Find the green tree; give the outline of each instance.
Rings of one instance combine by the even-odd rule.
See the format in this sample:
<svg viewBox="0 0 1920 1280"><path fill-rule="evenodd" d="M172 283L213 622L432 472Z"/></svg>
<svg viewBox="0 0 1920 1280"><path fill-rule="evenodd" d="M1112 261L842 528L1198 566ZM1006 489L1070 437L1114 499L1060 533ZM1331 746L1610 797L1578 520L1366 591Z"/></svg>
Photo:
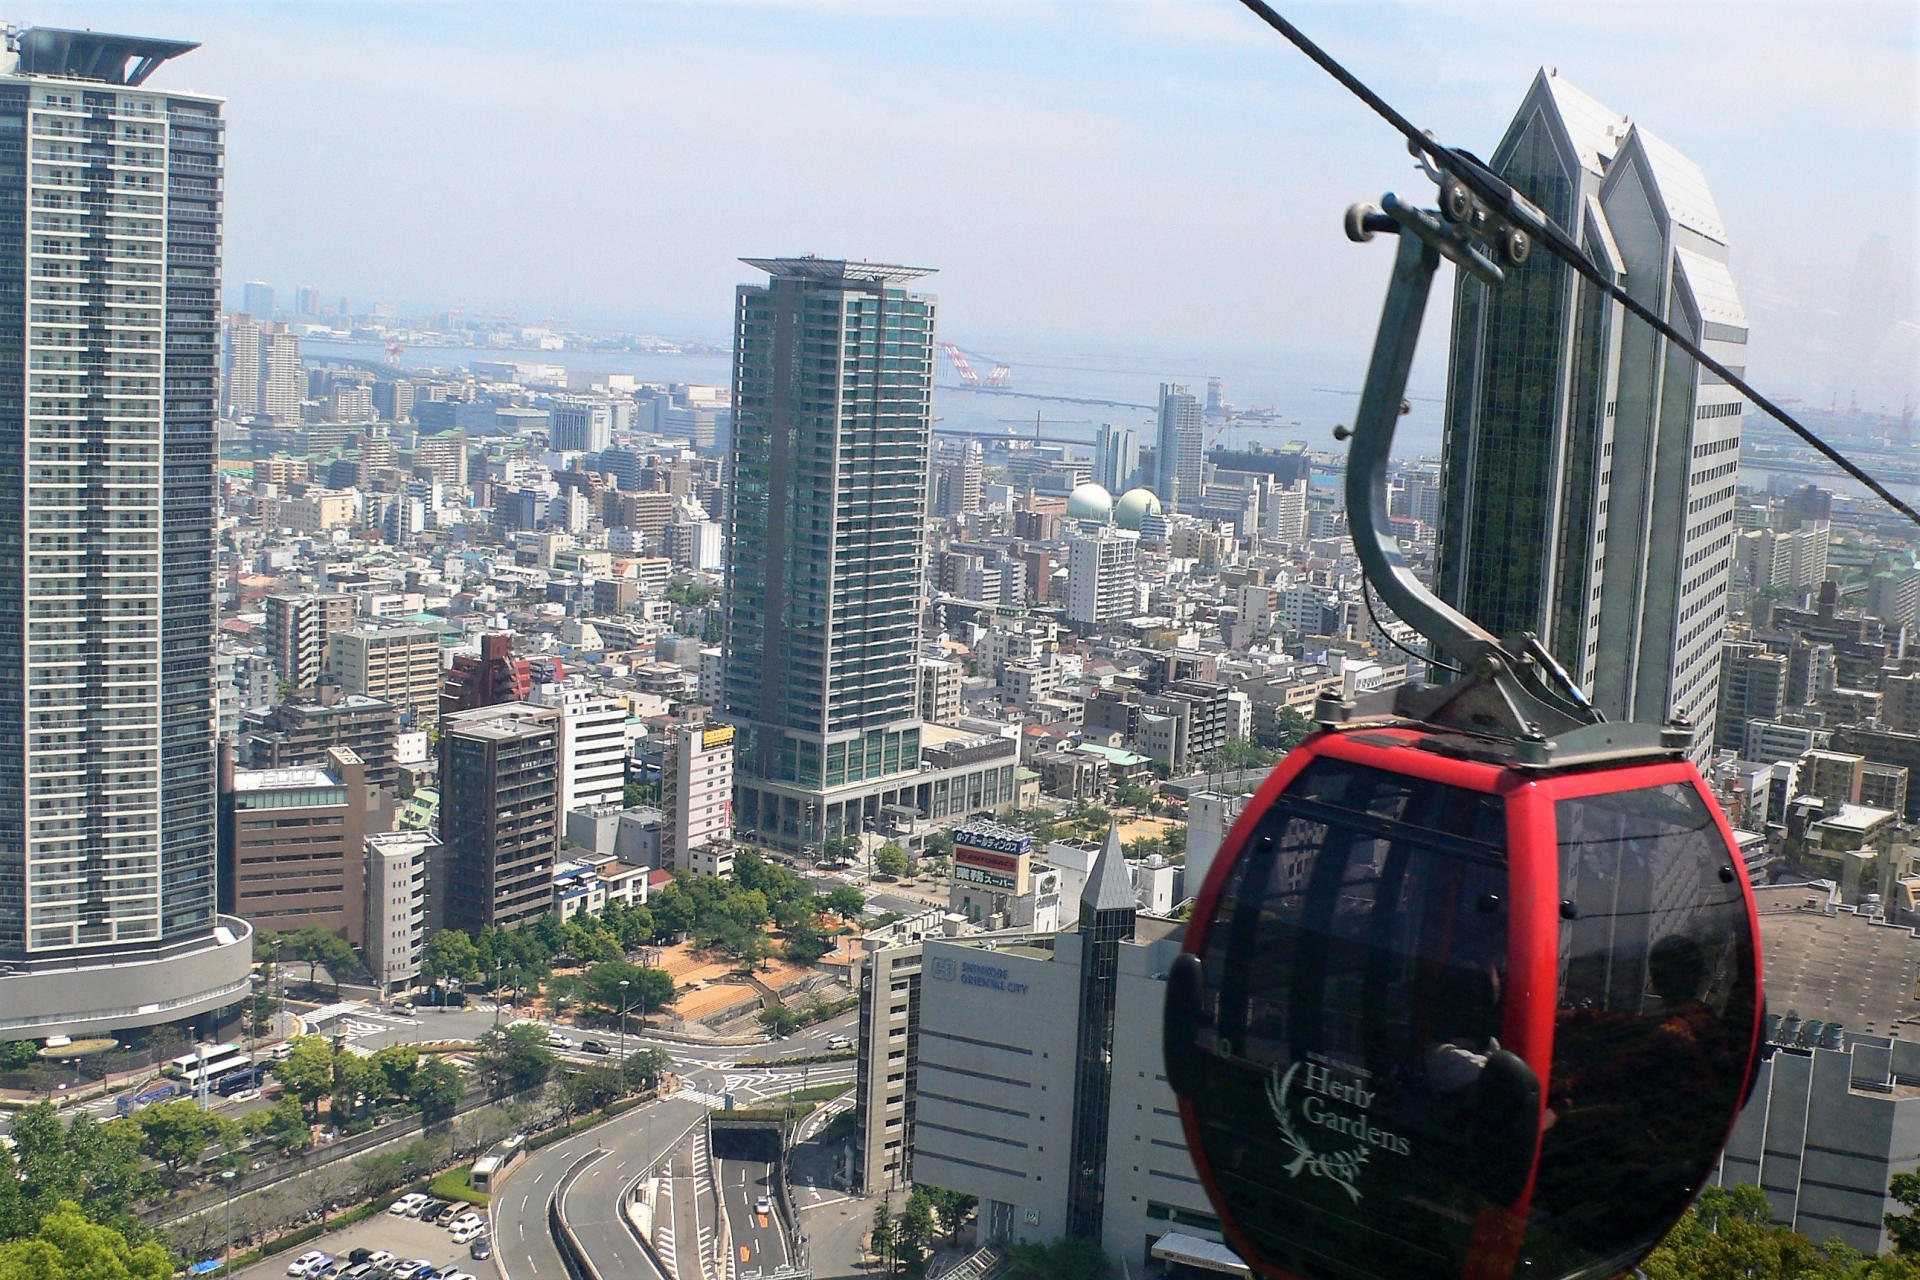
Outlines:
<svg viewBox="0 0 1920 1280"><path fill-rule="evenodd" d="M284 1151L302 1150L311 1144L312 1136L303 1108L294 1096L286 1096L271 1107L247 1113L241 1123L244 1132L250 1136L264 1137Z"/></svg>
<svg viewBox="0 0 1920 1280"><path fill-rule="evenodd" d="M876 871L887 876L898 877L904 875L907 868L907 860L904 852L898 845L888 844L881 847L875 855L874 864Z"/></svg>
<svg viewBox="0 0 1920 1280"><path fill-rule="evenodd" d="M1709 1186L1694 1205L1641 1266L1648 1280L1848 1280L1859 1273L1861 1256L1835 1241L1822 1247L1798 1232L1772 1223L1772 1210L1764 1194L1757 1186L1739 1185L1730 1190Z"/></svg>
<svg viewBox="0 0 1920 1280"><path fill-rule="evenodd" d="M1007 1274L1010 1280L1110 1280L1115 1271L1112 1260L1105 1255L1096 1241L1076 1237L1064 1236L1049 1242L1013 1245L1008 1248L1009 1268Z"/></svg>
<svg viewBox="0 0 1920 1280"><path fill-rule="evenodd" d="M49 1103L35 1103L16 1112L9 1131L15 1146L1 1173L6 1181L17 1171L16 1197L10 1207L0 1201L0 1214L12 1214L11 1234L28 1234L36 1223L66 1200L83 1206L90 1220L112 1226L144 1241L147 1231L130 1213L132 1205L155 1190L155 1181L142 1150L143 1135L137 1125L127 1118L100 1124L83 1112L67 1123Z"/></svg>
<svg viewBox="0 0 1920 1280"><path fill-rule="evenodd" d="M428 1119L439 1119L450 1115L464 1096L465 1085L459 1069L443 1057L433 1055L414 1072L411 1097Z"/></svg>
<svg viewBox="0 0 1920 1280"><path fill-rule="evenodd" d="M545 1034L539 1026L523 1024L488 1031L479 1038L475 1064L491 1082L496 1095L528 1089L547 1082L554 1070L555 1058L545 1041Z"/></svg>
<svg viewBox="0 0 1920 1280"><path fill-rule="evenodd" d="M898 1222L896 1249L905 1268L912 1274L919 1274L924 1261L926 1247L934 1239L935 1227L932 1195L928 1189L916 1186L903 1209Z"/></svg>
<svg viewBox="0 0 1920 1280"><path fill-rule="evenodd" d="M1920 1174L1910 1172L1892 1175L1889 1190L1890 1197L1909 1212L1901 1214L1888 1214L1884 1216L1885 1226L1897 1252L1903 1255L1920 1255L1920 1213L1914 1212L1920 1209Z"/></svg>
<svg viewBox="0 0 1920 1280"><path fill-rule="evenodd" d="M39 1221L34 1236L0 1244L0 1280L170 1280L175 1266L165 1247L153 1239L133 1246L123 1232L89 1220L75 1201L62 1201Z"/></svg>
<svg viewBox="0 0 1920 1280"><path fill-rule="evenodd" d="M839 885L825 896L824 904L827 909L847 920L857 920L861 915L865 906L865 895L857 888L851 885Z"/></svg>
<svg viewBox="0 0 1920 1280"><path fill-rule="evenodd" d="M291 1043L288 1057L273 1068L274 1072L289 1093L295 1097L310 1121L317 1119L317 1102L333 1091L335 1050L325 1037L309 1035L295 1038Z"/></svg>
<svg viewBox="0 0 1920 1280"><path fill-rule="evenodd" d="M951 1243L957 1244L958 1231L977 1206L978 1198L973 1195L927 1184L917 1184L926 1187L942 1227L947 1232Z"/></svg>
<svg viewBox="0 0 1920 1280"><path fill-rule="evenodd" d="M882 1198L876 1206L869 1242L870 1251L884 1261L889 1275L895 1270L895 1225L886 1200Z"/></svg>
<svg viewBox="0 0 1920 1280"><path fill-rule="evenodd" d="M430 938L425 949L425 965L428 972L436 976L453 978L465 982L477 981L481 975L480 955L472 939L461 930L441 929Z"/></svg>
<svg viewBox="0 0 1920 1280"><path fill-rule="evenodd" d="M622 1069L630 1087L651 1088L657 1086L664 1075L671 1071L673 1063L671 1057L666 1051L656 1048L648 1048L636 1052L628 1057Z"/></svg>
<svg viewBox="0 0 1920 1280"><path fill-rule="evenodd" d="M177 1172L181 1164L197 1160L215 1141L235 1146L240 1135L239 1126L205 1111L191 1098L153 1104L133 1117L142 1135L142 1150L145 1155L165 1165L169 1172Z"/></svg>
<svg viewBox="0 0 1920 1280"><path fill-rule="evenodd" d="M420 1064L421 1054L416 1047L408 1045L390 1045L377 1051L367 1060L369 1071L365 1086L370 1095L382 1099L398 1099L411 1098L414 1092L415 1076Z"/></svg>
<svg viewBox="0 0 1920 1280"><path fill-rule="evenodd" d="M323 926L310 926L291 936L286 949L286 955L309 964L309 986L316 982L317 968L324 964L334 978L337 987L341 973L351 974L359 965L350 944Z"/></svg>
<svg viewBox="0 0 1920 1280"><path fill-rule="evenodd" d="M639 966L623 961L608 961L593 966L585 975L587 997L604 1012L617 1017L623 1006L630 1013L662 1009L676 998L671 976L664 970ZM629 984L623 995L619 984L622 980Z"/></svg>

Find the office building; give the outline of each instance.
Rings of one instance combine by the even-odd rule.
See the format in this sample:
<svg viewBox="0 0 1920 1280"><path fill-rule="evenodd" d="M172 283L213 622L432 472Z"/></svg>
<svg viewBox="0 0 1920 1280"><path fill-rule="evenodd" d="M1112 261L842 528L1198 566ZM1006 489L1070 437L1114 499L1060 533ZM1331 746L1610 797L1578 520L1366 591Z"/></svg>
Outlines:
<svg viewBox="0 0 1920 1280"><path fill-rule="evenodd" d="M724 717L738 727L736 821L741 830L777 847L794 848L867 826L888 794L918 783L921 739L918 656L929 463L935 300L902 287L930 273L924 269L808 258L747 260L770 275L767 285L742 285L737 293L726 612ZM798 373L802 343L819 375Z"/></svg>
<svg viewBox="0 0 1920 1280"><path fill-rule="evenodd" d="M707 875L727 875L732 865L732 808L735 730L732 726L713 724L674 724L668 731L661 764L661 806L665 814L663 853L669 869Z"/></svg>
<svg viewBox="0 0 1920 1280"><path fill-rule="evenodd" d="M310 695L286 700L263 716L244 717L247 766L257 770L324 765L329 748L349 748L364 763L367 785L392 793L397 783L396 743L399 732L399 710L384 699L345 694L337 684L322 682Z"/></svg>
<svg viewBox="0 0 1920 1280"><path fill-rule="evenodd" d="M441 648L439 631L431 627L394 626L336 631L327 638L327 669L344 693L381 699L394 705L414 724L437 717L441 677Z"/></svg>
<svg viewBox="0 0 1920 1280"><path fill-rule="evenodd" d="M1724 645L1717 727L1717 744L1721 749L1738 751L1745 745L1748 723L1753 720L1778 721L1787 708L1788 662L1786 655L1766 651L1754 643L1729 641Z"/></svg>
<svg viewBox="0 0 1920 1280"><path fill-rule="evenodd" d="M216 894L216 764L213 751L214 421L217 406L224 126L219 99L146 87L149 75L192 43L32 27L11 35L0 65L0 110L14 127L0 141L0 246L14 284L0 301L0 436L14 451L0 474L0 627L13 641L0 673L0 833L0 1038L106 1034L192 1019L209 1035L247 993L250 928L218 913Z"/></svg>
<svg viewBox="0 0 1920 1280"><path fill-rule="evenodd" d="M1167 512L1172 513L1197 507L1203 492L1204 453L1204 415L1199 401L1181 384L1162 384L1160 388L1158 430L1155 452L1155 481L1152 487Z"/></svg>
<svg viewBox="0 0 1920 1280"><path fill-rule="evenodd" d="M1831 529L1829 521L1805 521L1793 530L1753 529L1738 534L1736 558L1747 569L1752 588L1757 591L1771 590L1780 591L1816 588L1826 579Z"/></svg>
<svg viewBox="0 0 1920 1280"><path fill-rule="evenodd" d="M265 606L268 656L279 675L295 692L312 690L326 669L329 637L352 626L357 609L355 598L341 594L317 595L275 595L266 597Z"/></svg>
<svg viewBox="0 0 1920 1280"><path fill-rule="evenodd" d="M714 571L723 568L723 529L718 522L704 520L678 520L663 527L661 539L661 548L676 568L681 570Z"/></svg>
<svg viewBox="0 0 1920 1280"><path fill-rule="evenodd" d="M1695 755L1711 751L1732 555L1743 401L1550 255L1539 254L1493 289L1462 275L1456 284L1435 584L1444 598L1497 636L1535 631L1608 717L1658 724L1683 714L1696 726ZM1727 236L1702 171L1670 145L1548 72L1541 72L1491 159L1492 168L1542 208L1643 300L1731 366L1744 368L1747 320L1728 269Z"/></svg>
<svg viewBox="0 0 1920 1280"><path fill-rule="evenodd" d="M262 933L293 933L311 927L325 928L357 947L365 945L365 842L369 803L364 765L349 748L329 748L324 765L260 770L234 769L230 748L221 746L220 837L221 911L247 919Z"/></svg>
<svg viewBox="0 0 1920 1280"><path fill-rule="evenodd" d="M509 702L524 701L530 697L534 684L534 661L516 656L513 649L514 636L510 633L488 633L479 636L479 654L454 654L445 674L441 689L440 708L442 715ZM564 680L563 665L556 659L541 665L550 671L553 682Z"/></svg>
<svg viewBox="0 0 1920 1280"><path fill-rule="evenodd" d="M610 446L613 426L613 406L608 400L590 397L565 396L554 399L550 428L551 447L556 452L580 452L599 453Z"/></svg>
<svg viewBox="0 0 1920 1280"><path fill-rule="evenodd" d="M859 996L857 1035L853 1184L862 1195L874 1196L913 1183L912 1144L917 1099L922 985L922 942L940 929L939 912L921 912L864 934L853 984Z"/></svg>
<svg viewBox="0 0 1920 1280"><path fill-rule="evenodd" d="M1132 429L1108 423L1100 426L1096 441L1092 482L1101 486L1111 494L1121 494L1132 485L1139 467L1139 448L1136 434Z"/></svg>
<svg viewBox="0 0 1920 1280"><path fill-rule="evenodd" d="M507 703L451 713L443 717L441 743L441 864L446 873L432 885L438 900L430 911L442 925L476 935L483 928L515 929L551 909L551 881L561 833L558 804L559 712L525 703Z"/></svg>
<svg viewBox="0 0 1920 1280"><path fill-rule="evenodd" d="M270 283L262 281L247 281L243 287L243 305L247 313L264 321L271 321L275 308L275 290Z"/></svg>
<svg viewBox="0 0 1920 1280"><path fill-rule="evenodd" d="M406 988L422 969L426 928L427 869L437 845L425 830L397 830L367 836L364 843L364 881L365 891L363 960L383 994Z"/></svg>
<svg viewBox="0 0 1920 1280"><path fill-rule="evenodd" d="M234 419L258 413L260 400L261 350L262 328L250 314L238 313L228 317L226 328L226 346L222 404L225 413Z"/></svg>
<svg viewBox="0 0 1920 1280"><path fill-rule="evenodd" d="M1107 525L1091 530L1083 529L1073 533L1068 542L1068 586L1067 617L1071 622L1095 628L1113 625L1137 614L1137 565L1140 535Z"/></svg>
<svg viewBox="0 0 1920 1280"><path fill-rule="evenodd" d="M1044 1242L1069 1233L1098 1241L1109 1255L1136 1268L1146 1263L1156 1240L1172 1231L1217 1242L1223 1238L1189 1157L1160 1054L1165 974L1179 946L1179 922L1139 916L1118 839L1111 835L1082 891L1077 929L1050 935L1018 932L923 940L916 1045L917 1097L908 1146L914 1180L977 1195L981 1241Z"/></svg>
<svg viewBox="0 0 1920 1280"><path fill-rule="evenodd" d="M624 703L577 680L557 684L549 683L537 686L528 697L529 704L552 709L558 714L559 804L562 815L576 809L620 802L624 796L627 710Z"/></svg>
<svg viewBox="0 0 1920 1280"><path fill-rule="evenodd" d="M980 511L982 506L983 452L979 442L968 441L960 444L946 446L935 464L933 506L936 515L955 516Z"/></svg>

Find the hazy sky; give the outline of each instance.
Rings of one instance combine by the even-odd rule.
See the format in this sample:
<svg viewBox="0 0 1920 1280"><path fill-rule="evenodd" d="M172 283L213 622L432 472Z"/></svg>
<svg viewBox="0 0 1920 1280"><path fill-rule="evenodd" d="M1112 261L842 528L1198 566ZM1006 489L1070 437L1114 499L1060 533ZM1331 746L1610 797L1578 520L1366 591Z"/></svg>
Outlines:
<svg viewBox="0 0 1920 1280"><path fill-rule="evenodd" d="M1391 188L1432 198L1392 133L1232 0L786 3L24 4L15 21L124 30L204 42L155 79L229 98L228 282L319 283L330 297L414 307L460 304L725 341L739 256L816 252L937 266L943 335L988 353L1207 353L1352 374L1375 324L1390 249L1348 246L1338 231L1343 207ZM1855 388L1873 406L1917 389L1916 248L1919 5L1899 3L1536 3L1287 3L1285 10L1417 122L1482 155L1492 149L1537 67L1548 66L1689 153L1707 172L1731 235L1733 268L1752 318L1751 370L1762 386L1824 403ZM1421 376L1441 376L1429 338Z"/></svg>

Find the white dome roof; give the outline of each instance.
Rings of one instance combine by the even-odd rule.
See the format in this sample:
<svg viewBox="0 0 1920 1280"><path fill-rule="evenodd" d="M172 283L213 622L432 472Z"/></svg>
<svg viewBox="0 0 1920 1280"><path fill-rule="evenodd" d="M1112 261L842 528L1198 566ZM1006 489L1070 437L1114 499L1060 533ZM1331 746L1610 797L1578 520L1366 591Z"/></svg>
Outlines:
<svg viewBox="0 0 1920 1280"><path fill-rule="evenodd" d="M1123 529L1138 531L1145 516L1149 514L1158 515L1163 510L1160 501L1152 491L1144 487L1136 487L1126 492L1119 500L1115 508L1115 520Z"/></svg>
<svg viewBox="0 0 1920 1280"><path fill-rule="evenodd" d="M1112 497L1104 487L1094 483L1086 483L1075 488L1067 500L1067 516L1072 519L1106 521L1113 513L1114 505Z"/></svg>

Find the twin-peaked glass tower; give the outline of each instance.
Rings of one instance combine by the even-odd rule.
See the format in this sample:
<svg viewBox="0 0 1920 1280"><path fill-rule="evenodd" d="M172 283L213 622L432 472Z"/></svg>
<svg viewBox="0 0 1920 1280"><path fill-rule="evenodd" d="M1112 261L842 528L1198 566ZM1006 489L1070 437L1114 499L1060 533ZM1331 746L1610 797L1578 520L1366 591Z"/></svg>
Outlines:
<svg viewBox="0 0 1920 1280"><path fill-rule="evenodd" d="M1659 723L1683 714L1697 726L1695 753L1710 751L1735 530L1734 513L1743 405L1738 394L1558 261L1540 252L1496 289L1461 275L1456 290L1436 578L1442 597L1500 636L1533 630L1609 717ZM1549 72L1540 73L1492 158L1492 168L1572 233L1623 288L1734 369L1745 369L1747 321L1727 267L1727 236L1701 169L1674 148Z"/></svg>

